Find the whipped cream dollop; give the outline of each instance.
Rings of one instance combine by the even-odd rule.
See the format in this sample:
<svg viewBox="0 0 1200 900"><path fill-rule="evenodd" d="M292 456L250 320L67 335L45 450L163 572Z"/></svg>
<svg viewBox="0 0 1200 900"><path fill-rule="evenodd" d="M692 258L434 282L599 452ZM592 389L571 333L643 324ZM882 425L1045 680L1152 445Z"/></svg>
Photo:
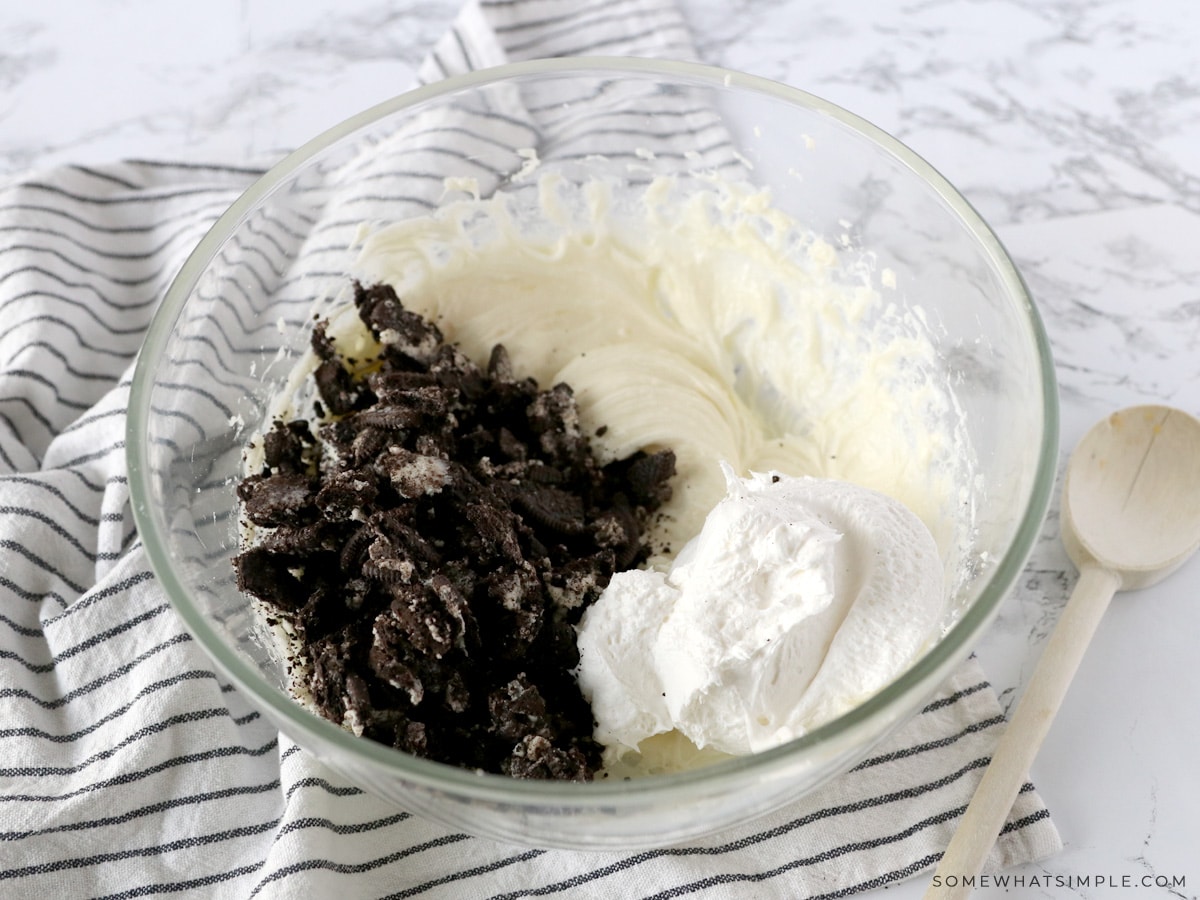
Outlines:
<svg viewBox="0 0 1200 900"><path fill-rule="evenodd" d="M666 571L635 570L618 573L579 623L579 681L597 722L595 735L616 757L658 734L676 731L698 747L738 755L760 751L801 735L864 701L907 668L932 638L946 606L943 567L935 541L919 517L888 495L841 480L760 473L741 479L723 462L727 493Z"/></svg>

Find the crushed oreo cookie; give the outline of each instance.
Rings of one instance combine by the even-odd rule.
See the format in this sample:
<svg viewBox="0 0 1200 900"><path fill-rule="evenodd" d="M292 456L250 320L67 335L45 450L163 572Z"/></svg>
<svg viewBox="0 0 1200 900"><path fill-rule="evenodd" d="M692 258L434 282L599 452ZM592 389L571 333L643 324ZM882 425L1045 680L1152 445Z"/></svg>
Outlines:
<svg viewBox="0 0 1200 900"><path fill-rule="evenodd" d="M320 362L314 375L320 406L330 417L315 433L306 421L277 421L263 439L264 466L237 486L243 516L262 535L234 559L240 588L255 597L298 638L296 668L316 710L362 736L451 765L527 778L590 780L601 765L592 716L572 673L578 662L574 626L617 571L638 565L650 553L642 536L649 519L669 496L675 456L667 449L601 465L581 432L574 397L565 383L543 390L531 379L517 379L504 347L497 345L483 370L443 338L436 325L404 307L392 287L354 285L358 315L383 348L379 360L363 375L339 355L323 321L314 328L311 345Z"/></svg>

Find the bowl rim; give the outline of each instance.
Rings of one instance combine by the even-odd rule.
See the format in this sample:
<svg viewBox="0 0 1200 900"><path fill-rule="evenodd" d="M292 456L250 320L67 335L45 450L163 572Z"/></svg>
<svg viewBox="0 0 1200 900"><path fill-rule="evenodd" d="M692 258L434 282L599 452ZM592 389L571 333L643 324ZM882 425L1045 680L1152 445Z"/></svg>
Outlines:
<svg viewBox="0 0 1200 900"><path fill-rule="evenodd" d="M610 806L624 798L645 802L691 794L697 785L735 784L784 766L810 749L883 718L893 718L882 734L909 718L965 656L995 616L1033 549L1047 512L1056 475L1059 427L1058 393L1052 354L1045 328L1023 277L993 230L966 199L934 167L900 141L862 117L818 96L773 80L703 63L630 57L582 56L507 63L425 84L367 108L324 131L290 153L249 186L214 223L182 264L149 326L133 374L126 426L126 456L133 517L151 567L185 626L219 670L243 692L288 724L283 733L310 737L358 761L425 788L463 791L478 799L507 804L564 802L575 807ZM757 92L831 117L891 155L928 184L958 216L982 248L1024 314L1040 369L1041 398L1043 429L1031 489L1012 542L995 565L978 598L930 649L899 677L856 707L798 738L768 750L684 772L625 781L600 780L587 783L521 780L498 774L480 773L420 758L352 734L304 708L228 649L193 601L186 585L176 576L167 547L156 537L167 525L153 506L145 437L155 368L187 300L207 265L239 223L260 201L305 163L339 141L385 117L434 99L489 84L522 78L588 73L666 77L721 89L733 88Z"/></svg>

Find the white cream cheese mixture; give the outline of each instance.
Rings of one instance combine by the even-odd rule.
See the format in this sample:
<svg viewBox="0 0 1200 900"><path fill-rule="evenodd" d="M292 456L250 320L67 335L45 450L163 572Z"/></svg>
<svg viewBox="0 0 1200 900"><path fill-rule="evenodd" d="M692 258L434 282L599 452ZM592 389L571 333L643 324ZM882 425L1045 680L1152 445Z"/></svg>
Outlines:
<svg viewBox="0 0 1200 900"><path fill-rule="evenodd" d="M677 457L676 493L654 534L657 568L690 539L724 492L723 459L739 473L770 470L851 481L894 496L925 520L948 560L961 537L954 496L965 458L950 425L954 411L932 343L920 318L889 303L874 284L867 263L843 261L833 246L770 206L769 195L718 182L687 193L675 179L661 178L631 198L604 182L574 183L546 174L523 192L447 203L430 216L364 229L357 277L392 284L408 307L432 320L472 358L485 361L493 344L504 343L520 376L533 376L544 388L561 381L573 386L585 430L593 434L601 458L620 458L640 449L672 448Z"/></svg>

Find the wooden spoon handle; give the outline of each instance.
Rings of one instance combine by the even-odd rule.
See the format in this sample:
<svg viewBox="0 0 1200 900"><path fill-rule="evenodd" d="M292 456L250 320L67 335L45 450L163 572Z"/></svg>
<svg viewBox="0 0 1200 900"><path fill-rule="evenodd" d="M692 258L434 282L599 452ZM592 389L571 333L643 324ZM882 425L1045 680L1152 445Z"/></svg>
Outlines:
<svg viewBox="0 0 1200 900"><path fill-rule="evenodd" d="M924 896L924 900L959 900L968 896L988 854L1000 832L1096 628L1121 581L1116 573L1095 565L1086 565L1058 622L1046 644L1029 683L956 830Z"/></svg>

